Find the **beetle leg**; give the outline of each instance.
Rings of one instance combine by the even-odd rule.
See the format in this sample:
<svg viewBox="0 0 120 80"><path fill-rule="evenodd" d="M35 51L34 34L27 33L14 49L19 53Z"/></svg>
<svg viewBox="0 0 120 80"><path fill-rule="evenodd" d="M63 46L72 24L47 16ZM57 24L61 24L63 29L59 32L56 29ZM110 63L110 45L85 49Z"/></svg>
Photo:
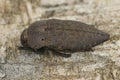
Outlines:
<svg viewBox="0 0 120 80"><path fill-rule="evenodd" d="M93 49L91 48L87 48L89 49L81 50L83 52L92 51L93 53Z"/></svg>
<svg viewBox="0 0 120 80"><path fill-rule="evenodd" d="M46 49L51 51L56 55L58 55L66 58L71 57L71 54L64 54L66 53L59 51L61 50L52 49L54 48L45 47Z"/></svg>
<svg viewBox="0 0 120 80"><path fill-rule="evenodd" d="M34 51L34 49L27 47L17 46L19 50L29 50Z"/></svg>
<svg viewBox="0 0 120 80"><path fill-rule="evenodd" d="M66 58L71 57L71 54L67 54L63 52L55 51L54 51L56 54Z"/></svg>
<svg viewBox="0 0 120 80"><path fill-rule="evenodd" d="M33 53L41 54L38 52L40 52L44 53L45 49L43 48L37 49L33 49L29 47L27 47L17 46L19 50L27 50L35 52Z"/></svg>

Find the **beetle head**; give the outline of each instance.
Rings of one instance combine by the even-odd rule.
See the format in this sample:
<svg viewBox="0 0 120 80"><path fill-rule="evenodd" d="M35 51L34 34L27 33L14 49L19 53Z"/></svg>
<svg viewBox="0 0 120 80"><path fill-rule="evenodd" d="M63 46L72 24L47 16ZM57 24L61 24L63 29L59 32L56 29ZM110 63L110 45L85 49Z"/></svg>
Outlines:
<svg viewBox="0 0 120 80"><path fill-rule="evenodd" d="M28 38L28 32L26 28L22 33L21 36L21 43L24 47L28 47L28 42L27 44Z"/></svg>

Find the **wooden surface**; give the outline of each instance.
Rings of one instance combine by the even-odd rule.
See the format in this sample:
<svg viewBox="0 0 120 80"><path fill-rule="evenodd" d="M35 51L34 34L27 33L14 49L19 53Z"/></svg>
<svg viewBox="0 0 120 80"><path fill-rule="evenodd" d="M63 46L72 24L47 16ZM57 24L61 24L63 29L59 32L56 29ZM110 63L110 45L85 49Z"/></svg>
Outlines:
<svg viewBox="0 0 120 80"><path fill-rule="evenodd" d="M15 0L17 1L11 0L0 0L0 33L0 80L120 80L120 18L119 20L120 14L120 4L119 0L89 0L91 1L85 0L71 0L71 2L67 0L61 0L61 2L59 2L55 0L50 0L53 2L45 2L49 0L31 0L31 2L28 1L30 0ZM65 58L58 56L56 56L49 51L44 53L40 52L41 55L35 54L34 52L22 50L18 50L18 46L21 46L20 39L21 32L26 28L33 22L37 20L45 19L49 18L65 19L72 20L76 20L84 22L88 24L94 24L96 28L104 31L110 34L110 40L94 48L93 51L87 52L77 52L72 55L73 56L69 58Z"/></svg>

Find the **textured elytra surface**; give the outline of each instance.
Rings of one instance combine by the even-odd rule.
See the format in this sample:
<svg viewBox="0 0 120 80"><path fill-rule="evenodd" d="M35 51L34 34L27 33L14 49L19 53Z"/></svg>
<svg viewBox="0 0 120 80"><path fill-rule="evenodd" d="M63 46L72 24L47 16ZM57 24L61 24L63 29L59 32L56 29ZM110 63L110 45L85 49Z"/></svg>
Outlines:
<svg viewBox="0 0 120 80"><path fill-rule="evenodd" d="M109 39L109 35L106 33L96 29L94 26L83 23L79 21L66 20L51 19L47 20L37 21L30 25L30 27L24 31L23 32L21 36L21 41L23 44L24 46L26 43L27 47L29 47L35 49L39 49L43 47L47 47L54 48L60 50L68 50L77 51L84 50L88 50L97 45ZM25 38L24 40L24 36L28 36ZM26 41L26 42L23 41L27 40ZM26 47L25 45L24 47Z"/></svg>

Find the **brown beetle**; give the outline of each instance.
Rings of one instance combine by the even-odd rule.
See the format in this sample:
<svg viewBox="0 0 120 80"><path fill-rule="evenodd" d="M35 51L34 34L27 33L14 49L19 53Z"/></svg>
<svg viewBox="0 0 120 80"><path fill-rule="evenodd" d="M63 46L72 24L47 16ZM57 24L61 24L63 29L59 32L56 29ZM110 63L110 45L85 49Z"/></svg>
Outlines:
<svg viewBox="0 0 120 80"><path fill-rule="evenodd" d="M45 48L53 50L57 52L68 50L73 51L82 51L91 50L91 48L109 39L109 35L106 33L102 31L96 29L93 25L89 25L78 21L67 20L49 19L50 20L45 20L37 21L30 25L30 27L24 30L21 35L21 42L23 46L23 47L30 48L36 51L36 50ZM70 56L70 54L62 53L64 57L65 56Z"/></svg>

